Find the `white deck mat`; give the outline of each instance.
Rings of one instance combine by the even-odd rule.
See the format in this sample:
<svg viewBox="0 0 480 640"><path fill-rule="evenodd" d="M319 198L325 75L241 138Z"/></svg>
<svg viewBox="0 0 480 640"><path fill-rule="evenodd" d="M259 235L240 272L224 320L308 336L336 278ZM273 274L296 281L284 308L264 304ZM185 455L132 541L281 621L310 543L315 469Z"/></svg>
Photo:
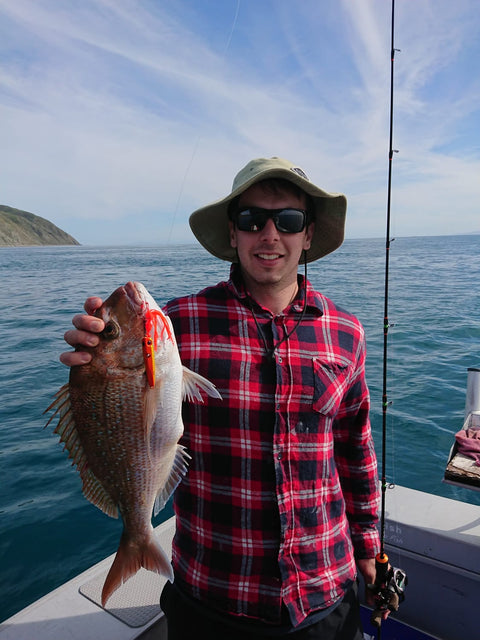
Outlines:
<svg viewBox="0 0 480 640"><path fill-rule="evenodd" d="M162 613L159 603L161 593L167 578L141 568L136 575L127 580L109 599L105 608L101 604L101 593L106 577L114 558L114 553L108 566L79 588L81 594L115 617L131 627L139 627L146 624L155 617ZM174 526L174 517L155 528L155 535L166 554L170 559Z"/></svg>
<svg viewBox="0 0 480 640"><path fill-rule="evenodd" d="M160 614L161 610L159 605L160 595L166 580L165 577L142 568L131 578L112 594L104 608L101 604L101 593L108 570L104 571L79 588L80 593L106 611L131 627L139 627L145 625L152 619Z"/></svg>

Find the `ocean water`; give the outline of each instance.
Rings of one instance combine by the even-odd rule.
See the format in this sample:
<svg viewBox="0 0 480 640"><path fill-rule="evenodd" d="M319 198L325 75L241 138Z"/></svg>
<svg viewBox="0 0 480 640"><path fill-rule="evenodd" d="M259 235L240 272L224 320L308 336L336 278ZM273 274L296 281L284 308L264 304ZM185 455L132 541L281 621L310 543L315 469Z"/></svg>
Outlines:
<svg viewBox="0 0 480 640"><path fill-rule="evenodd" d="M228 277L229 265L213 258L200 247L184 245L149 247L49 247L0 249L0 324L1 348L0 387L0 619L6 618L117 549L122 524L104 515L82 496L78 477L57 439L43 414L55 391L68 380L68 371L57 359L65 347L63 336L74 313L81 312L86 295L106 296L128 280L142 281L160 304ZM389 330L388 397L392 403L387 418L387 478L389 482L480 505L480 493L444 484L442 478L454 434L463 424L467 368L480 366L480 235L468 236L401 238L392 243L390 262L389 319L394 326ZM309 266L309 278L315 287L358 316L366 329L368 350L367 373L372 400L372 424L379 457L381 453L384 280L385 244L384 240L347 240L339 251ZM168 508L156 518L155 525L172 513Z"/></svg>

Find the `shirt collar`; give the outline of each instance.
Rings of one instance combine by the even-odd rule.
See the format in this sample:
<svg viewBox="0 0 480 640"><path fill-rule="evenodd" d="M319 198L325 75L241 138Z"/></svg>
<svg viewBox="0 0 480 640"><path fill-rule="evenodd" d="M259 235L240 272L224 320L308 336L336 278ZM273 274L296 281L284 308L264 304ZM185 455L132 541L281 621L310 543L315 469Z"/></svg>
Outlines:
<svg viewBox="0 0 480 640"><path fill-rule="evenodd" d="M304 275L298 273L298 290L296 295L290 306L285 311L286 315L291 312L302 312L304 303L305 295L307 296L307 308L313 315L322 316L324 312L320 294L313 289L309 281L305 281ZM230 271L230 277L227 286L231 293L245 305L250 306L252 302L257 303L250 295L245 285L242 275L239 263L232 263Z"/></svg>

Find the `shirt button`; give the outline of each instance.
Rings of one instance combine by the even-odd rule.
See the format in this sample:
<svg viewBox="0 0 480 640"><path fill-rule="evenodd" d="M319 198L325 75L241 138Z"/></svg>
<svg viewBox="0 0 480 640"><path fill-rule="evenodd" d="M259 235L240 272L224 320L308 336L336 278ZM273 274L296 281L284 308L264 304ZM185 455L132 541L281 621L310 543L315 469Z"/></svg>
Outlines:
<svg viewBox="0 0 480 640"><path fill-rule="evenodd" d="M277 356L277 361L278 363L282 363L282 361L283 361L281 356Z"/></svg>
<svg viewBox="0 0 480 640"><path fill-rule="evenodd" d="M282 459L282 453L278 453L277 455L277 459L280 460Z"/></svg>

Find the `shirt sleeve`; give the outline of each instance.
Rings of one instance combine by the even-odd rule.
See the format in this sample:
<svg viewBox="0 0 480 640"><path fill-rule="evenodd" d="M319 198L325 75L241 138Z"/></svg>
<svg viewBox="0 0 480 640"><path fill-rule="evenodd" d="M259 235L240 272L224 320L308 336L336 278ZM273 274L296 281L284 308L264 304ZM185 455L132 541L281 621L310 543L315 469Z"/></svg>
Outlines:
<svg viewBox="0 0 480 640"><path fill-rule="evenodd" d="M379 536L377 528L380 499L377 464L369 417L370 399L365 377L365 361L366 351L364 338L358 344L356 365L353 369L350 384L345 394L333 425L334 437L334 453L346 506L346 510L350 528L355 557L360 559L373 558L380 549Z"/></svg>

